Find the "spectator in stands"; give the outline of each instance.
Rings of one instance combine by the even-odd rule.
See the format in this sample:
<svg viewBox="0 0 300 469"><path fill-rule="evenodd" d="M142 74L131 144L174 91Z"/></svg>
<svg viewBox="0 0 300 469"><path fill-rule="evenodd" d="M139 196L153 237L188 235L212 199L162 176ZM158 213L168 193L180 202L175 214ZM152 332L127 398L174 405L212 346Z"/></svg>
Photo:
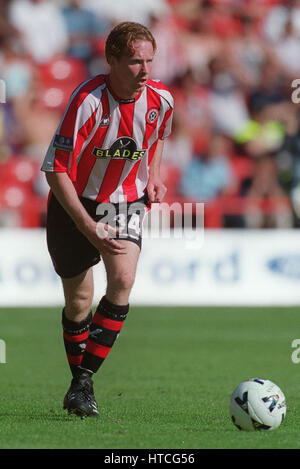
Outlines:
<svg viewBox="0 0 300 469"><path fill-rule="evenodd" d="M210 24L211 32L212 30L213 35L219 37L223 41L231 37L241 35L241 25L239 15L237 15L237 8L235 0L208 0L208 5L206 9L207 13L207 18ZM243 2L238 2L241 3L240 10L244 9L243 8Z"/></svg>
<svg viewBox="0 0 300 469"><path fill-rule="evenodd" d="M168 15L156 15L151 17L151 30L156 39L157 45L157 50L152 69L152 78L160 77L161 80L168 85L170 85L175 81L178 76L182 75L187 68L187 60L181 38L181 29L175 21L173 15L166 14Z"/></svg>
<svg viewBox="0 0 300 469"><path fill-rule="evenodd" d="M209 145L206 153L202 155L195 155L192 161L188 164L183 173L180 185L181 194L185 197L199 201L208 201L223 195L228 195L234 192L236 183L234 174L231 166L230 159L232 148L232 141L223 135L215 133L211 136Z"/></svg>
<svg viewBox="0 0 300 469"><path fill-rule="evenodd" d="M175 115L174 113L175 120L182 129L185 129L185 133L188 133L195 153L202 153L207 145L211 129L212 122L210 102L210 95L209 90L198 81L192 69L188 69L183 75L178 78L172 89L176 105Z"/></svg>
<svg viewBox="0 0 300 469"><path fill-rule="evenodd" d="M274 44L278 42L284 33L286 26L287 22L291 21L295 33L299 38L300 30L300 0L282 0L277 2L273 7L271 7L265 16L262 20L262 32L269 42Z"/></svg>
<svg viewBox="0 0 300 469"><path fill-rule="evenodd" d="M293 25L291 18L289 18L286 23L282 34L274 46L274 51L277 56L279 61L287 76L292 79L299 76L300 72L300 64L299 60L300 54L300 29L298 33Z"/></svg>
<svg viewBox="0 0 300 469"><path fill-rule="evenodd" d="M218 131L227 135L233 139L235 135L249 119L249 114L247 106L247 102L243 87L238 78L234 70L231 69L229 60L224 51L220 55L212 60L209 67L210 73L209 87L210 93L209 102L213 125Z"/></svg>
<svg viewBox="0 0 300 469"><path fill-rule="evenodd" d="M66 24L69 36L69 45L66 52L69 55L83 61L88 65L93 58L97 42L101 41L110 29L110 22L103 17L97 16L87 9L82 6L82 0L69 0L68 4L62 8L63 17Z"/></svg>
<svg viewBox="0 0 300 469"><path fill-rule="evenodd" d="M209 70L209 64L223 52L223 41L213 32L209 18L209 12L211 8L210 4L206 5L204 9L198 2L198 6L192 17L188 20L186 27L180 32L180 38L186 59L188 69L192 70L197 79L202 81L202 83L206 83L210 75Z"/></svg>
<svg viewBox="0 0 300 469"><path fill-rule="evenodd" d="M2 46L2 41L6 40L10 37L15 36L19 33L18 32L13 26L10 22L8 18L8 9L9 1L11 0L2 0L0 3L0 43Z"/></svg>
<svg viewBox="0 0 300 469"><path fill-rule="evenodd" d="M277 166L274 157L266 154L258 160L256 166L253 178L249 189L246 195L248 205L248 209L245 216L246 228L291 228L293 225L293 219L292 212L289 200L279 184Z"/></svg>
<svg viewBox="0 0 300 469"><path fill-rule="evenodd" d="M174 113L172 128L172 135L166 140L164 148L164 159L163 164L168 165L173 168L177 168L180 172L184 170L193 158L194 150L194 145L190 133L189 125L179 118L179 114Z"/></svg>
<svg viewBox="0 0 300 469"><path fill-rule="evenodd" d="M9 16L11 24L19 31L22 36L23 43L26 51L33 60L38 63L44 63L48 61L54 56L58 54L64 53L68 45L68 35L66 26L61 12L56 3L49 0L12 0L9 7Z"/></svg>
<svg viewBox="0 0 300 469"><path fill-rule="evenodd" d="M284 140L285 134L285 126L280 111L284 102L284 98L278 90L270 91L263 89L249 97L249 119L235 136L237 143L244 144L244 148L247 154L257 160L267 154L274 153L279 150Z"/></svg>
<svg viewBox="0 0 300 469"><path fill-rule="evenodd" d="M37 70L35 65L23 51L19 36L12 36L3 40L0 50L1 57L0 68L0 75L6 84L6 101L5 105L1 105L1 111L4 117L4 129L2 142L6 147L6 151L11 156L18 154L28 155L28 158L32 158L40 164L47 148L52 134L57 127L60 117L58 113L51 111L44 106L40 99L37 87Z"/></svg>
<svg viewBox="0 0 300 469"><path fill-rule="evenodd" d="M17 152L22 148L23 140L22 124L18 119L16 115L16 106L30 90L32 85L34 74L34 68L22 49L22 43L16 31L10 29L10 33L0 39L0 75L5 84L5 104L1 104L0 111L2 132L0 133L1 157L6 158Z"/></svg>
<svg viewBox="0 0 300 469"><path fill-rule="evenodd" d="M282 145L276 154L276 162L278 170L278 175L280 184L286 194L290 196L291 201L293 208L294 220L294 224L296 227L300 227L300 108L298 104L287 101L280 105L276 111L285 127L285 137Z"/></svg>
<svg viewBox="0 0 300 469"><path fill-rule="evenodd" d="M264 74L267 67L272 69L272 73L276 76L279 72L280 65L272 47L259 33L259 29L254 17L249 15L245 15L241 14L240 19L241 29L241 34L234 36L227 41L226 49L228 62L230 70L233 70L237 78L242 85L245 93L250 93L261 86L264 82Z"/></svg>
<svg viewBox="0 0 300 469"><path fill-rule="evenodd" d="M242 185L242 195L252 203L257 197L270 198L282 192L291 196L295 211L295 224L300 227L299 110L291 101L291 79L298 78L299 65L300 9L300 0L182 0L62 0L55 2L48 0L3 0L0 5L0 75L7 87L7 103L0 108L0 161L21 153L39 163L61 116L63 101L77 85L55 76L57 83L40 80L41 90L37 88L36 70L47 72L63 68L63 62L88 62L90 76L105 72L101 36L110 25L124 18L131 18L150 26L157 37L158 53L167 59L154 61L152 78L164 76L175 98L174 128L172 137L166 148L166 162L174 188L182 173L180 189L190 196L201 197L216 197L235 192L235 179L232 175L232 164L243 165L237 158L231 160L224 149L227 145L238 144L251 169ZM289 226L291 215L265 217L261 215L247 219L247 226ZM216 134L209 145L212 127ZM156 71L156 63L159 68L163 62L167 67ZM37 181L40 195L44 190Z"/></svg>
<svg viewBox="0 0 300 469"><path fill-rule="evenodd" d="M158 15L167 13L169 11L168 0L102 0L82 0L82 5L91 10L100 18L106 17L111 23L117 23L123 21L135 21L145 25L146 26L150 26L152 15Z"/></svg>

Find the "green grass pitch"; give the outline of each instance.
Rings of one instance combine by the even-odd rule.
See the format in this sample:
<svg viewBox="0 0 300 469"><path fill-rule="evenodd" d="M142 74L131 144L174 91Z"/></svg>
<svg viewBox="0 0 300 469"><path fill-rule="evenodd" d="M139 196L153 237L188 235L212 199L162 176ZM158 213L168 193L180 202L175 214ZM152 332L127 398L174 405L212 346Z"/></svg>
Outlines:
<svg viewBox="0 0 300 469"><path fill-rule="evenodd" d="M80 449L249 449L293 449L300 448L299 432L300 424L300 365L292 361L292 341L300 337L300 316L298 308L162 307L132 307L119 338L103 366L94 378L96 396L100 410L100 420L80 419L62 410L62 401L70 382L70 373L64 353L61 330L61 310L57 308L4 308L0 310L0 338L6 343L6 363L0 363L0 449ZM230 394L238 383L250 377L269 378L281 387L286 396L288 408L286 419L278 429L272 432L240 432L233 425L229 417L228 406Z"/></svg>

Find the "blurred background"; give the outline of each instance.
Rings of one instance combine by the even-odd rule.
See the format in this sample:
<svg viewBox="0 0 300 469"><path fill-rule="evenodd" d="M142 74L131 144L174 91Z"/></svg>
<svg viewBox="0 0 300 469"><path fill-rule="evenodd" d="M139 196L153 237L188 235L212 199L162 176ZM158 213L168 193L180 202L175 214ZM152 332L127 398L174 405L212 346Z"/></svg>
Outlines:
<svg viewBox="0 0 300 469"><path fill-rule="evenodd" d="M115 24L124 20L138 21L148 26L155 36L158 48L153 67L152 78L159 78L170 88L175 100L173 132L165 144L162 174L168 189L166 202L205 202L205 227L221 231L232 230L292 230L300 227L300 109L296 91L292 86L293 81L300 78L300 0L56 0L0 0L0 76L6 88L6 102L0 105L0 228L44 228L48 187L40 168L50 141L58 125L70 96L79 83L94 75L107 72L104 50L105 38Z"/></svg>
<svg viewBox="0 0 300 469"><path fill-rule="evenodd" d="M0 107L0 226L5 227L44 227L48 189L40 169L46 150L60 120L71 93L78 84L91 76L107 72L104 51L105 38L112 26L122 20L140 21L150 27L157 40L158 48L152 75L168 85L175 98L174 132L165 145L163 176L169 188L167 201L205 201L205 224L207 228L283 228L300 227L300 121L299 104L292 102L292 81L300 77L300 1L256 0L126 0L59 0L2 0L0 26L0 76L6 85L6 104Z"/></svg>

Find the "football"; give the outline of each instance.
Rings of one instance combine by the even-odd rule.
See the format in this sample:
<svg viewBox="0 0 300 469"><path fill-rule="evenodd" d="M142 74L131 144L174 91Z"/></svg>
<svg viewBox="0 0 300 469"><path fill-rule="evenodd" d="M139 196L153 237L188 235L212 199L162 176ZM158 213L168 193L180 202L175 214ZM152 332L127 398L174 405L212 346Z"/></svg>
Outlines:
<svg viewBox="0 0 300 469"><path fill-rule="evenodd" d="M233 423L239 430L250 431L262 430L269 431L278 428L284 419L286 414L286 400L284 395L280 388L274 383L268 379L254 378L240 383L234 390L231 396L229 406L230 416Z"/></svg>

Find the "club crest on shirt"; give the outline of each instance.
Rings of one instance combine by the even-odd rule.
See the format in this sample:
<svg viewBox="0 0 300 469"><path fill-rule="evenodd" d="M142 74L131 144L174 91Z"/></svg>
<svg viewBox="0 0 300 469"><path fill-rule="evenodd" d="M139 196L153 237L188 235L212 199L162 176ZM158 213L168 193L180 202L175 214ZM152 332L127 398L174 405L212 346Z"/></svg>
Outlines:
<svg viewBox="0 0 300 469"><path fill-rule="evenodd" d="M94 147L92 153L96 158L103 159L108 159L106 158L115 159L124 159L129 160L134 162L138 161L143 157L147 150L146 149L140 150L137 149L137 144L133 138L125 136L118 138L111 146L109 149L105 149L97 147Z"/></svg>
<svg viewBox="0 0 300 469"><path fill-rule="evenodd" d="M146 121L148 124L152 124L156 122L157 119L159 114L159 110L156 108L152 108L147 112L146 117Z"/></svg>

